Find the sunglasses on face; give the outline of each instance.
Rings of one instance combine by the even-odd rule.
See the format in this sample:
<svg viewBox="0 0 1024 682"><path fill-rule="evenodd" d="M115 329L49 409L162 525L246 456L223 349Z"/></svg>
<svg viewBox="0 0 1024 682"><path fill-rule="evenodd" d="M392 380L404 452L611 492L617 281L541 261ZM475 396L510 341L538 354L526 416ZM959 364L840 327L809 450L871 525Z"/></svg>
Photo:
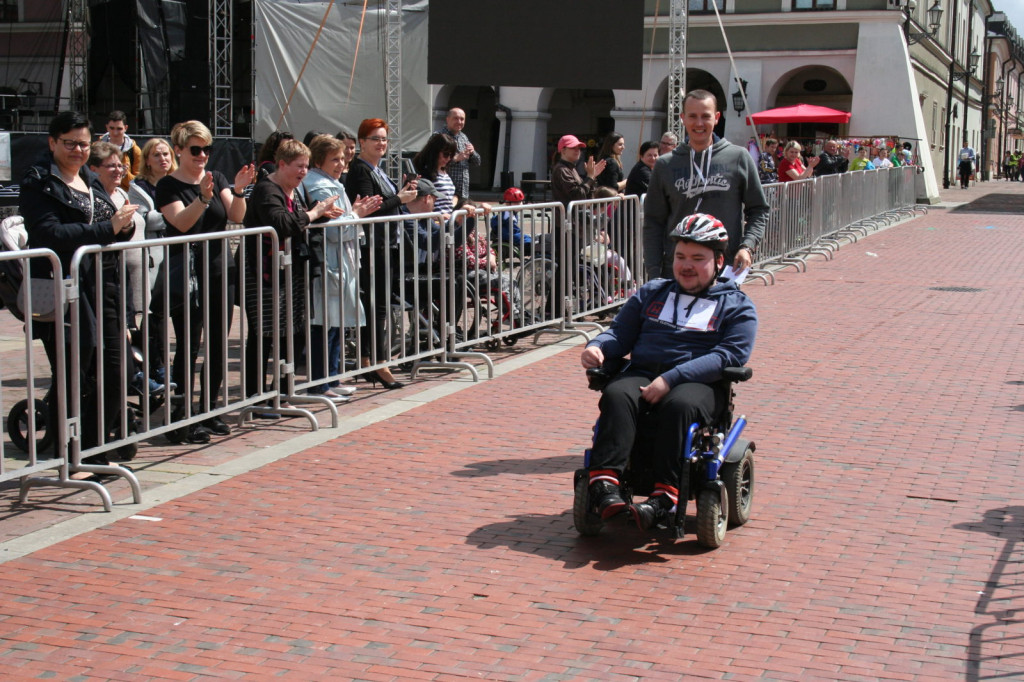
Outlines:
<svg viewBox="0 0 1024 682"><path fill-rule="evenodd" d="M202 153L209 156L212 151L212 145L202 146L196 145L192 145L188 147L189 151L192 156L198 156Z"/></svg>
<svg viewBox="0 0 1024 682"><path fill-rule="evenodd" d="M79 141L61 138L59 141L61 142L66 150L71 151L78 149L84 151L88 150L92 144L87 141Z"/></svg>

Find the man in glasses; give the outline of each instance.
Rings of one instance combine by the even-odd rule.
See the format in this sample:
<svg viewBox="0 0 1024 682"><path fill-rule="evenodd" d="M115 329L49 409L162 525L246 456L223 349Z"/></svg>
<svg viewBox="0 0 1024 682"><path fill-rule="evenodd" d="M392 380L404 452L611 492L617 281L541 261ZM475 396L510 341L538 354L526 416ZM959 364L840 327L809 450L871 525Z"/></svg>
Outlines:
<svg viewBox="0 0 1024 682"><path fill-rule="evenodd" d="M106 124L106 132L100 137L101 141L112 143L120 149L123 157L123 162L125 169L120 186L127 191L131 181L141 171L142 157L141 148L127 135L126 114L119 110L113 110L108 116L108 120Z"/></svg>
<svg viewBox="0 0 1024 682"><path fill-rule="evenodd" d="M659 143L659 156L671 153L679 144L679 140L675 133L668 131L663 134Z"/></svg>

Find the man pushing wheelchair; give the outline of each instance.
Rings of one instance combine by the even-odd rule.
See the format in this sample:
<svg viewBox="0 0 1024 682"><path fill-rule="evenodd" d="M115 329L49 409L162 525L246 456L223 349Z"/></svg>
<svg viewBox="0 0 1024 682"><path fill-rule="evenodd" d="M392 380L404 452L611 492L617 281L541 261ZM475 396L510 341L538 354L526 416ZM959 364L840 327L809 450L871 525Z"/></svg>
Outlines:
<svg viewBox="0 0 1024 682"><path fill-rule="evenodd" d="M755 306L733 281L721 279L729 237L722 223L713 216L698 213L685 217L669 235L675 243L671 278L650 281L628 300L609 328L588 343L580 358L583 367L589 370L617 364L629 354L629 362L603 389L593 445L586 463L588 516L605 521L627 511L641 530L666 523L679 501L681 474L694 433L691 425L717 425L725 413L731 421L731 381L746 379L726 368L741 368L751 356L757 329ZM619 480L628 466L640 429L647 439L653 487L647 501L629 503ZM726 452L703 455L713 466L711 481L717 483L717 474L738 434L726 439ZM748 498L753 475L751 452L742 453L749 473Z"/></svg>

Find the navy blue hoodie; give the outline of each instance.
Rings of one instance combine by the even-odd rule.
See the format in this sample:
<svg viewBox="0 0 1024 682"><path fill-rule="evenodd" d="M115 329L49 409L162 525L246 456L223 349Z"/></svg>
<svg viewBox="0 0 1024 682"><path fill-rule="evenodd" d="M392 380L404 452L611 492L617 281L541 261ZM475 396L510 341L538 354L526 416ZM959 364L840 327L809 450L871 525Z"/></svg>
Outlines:
<svg viewBox="0 0 1024 682"><path fill-rule="evenodd" d="M669 294L685 295L674 280L658 279L646 284L628 300L609 328L586 345L599 347L606 358L621 358L629 354L634 365L662 367L661 375L671 387L690 382L709 383L720 380L724 367L745 365L752 352L757 329L757 315L753 304L733 281L718 281L702 296L716 303L707 331L684 329L660 318Z"/></svg>

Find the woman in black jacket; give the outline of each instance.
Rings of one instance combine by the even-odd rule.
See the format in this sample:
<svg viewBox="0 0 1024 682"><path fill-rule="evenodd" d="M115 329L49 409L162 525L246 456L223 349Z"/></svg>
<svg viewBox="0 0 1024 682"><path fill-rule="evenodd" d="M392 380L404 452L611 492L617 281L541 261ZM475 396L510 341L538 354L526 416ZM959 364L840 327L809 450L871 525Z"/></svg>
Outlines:
<svg viewBox="0 0 1024 682"><path fill-rule="evenodd" d="M58 255L65 277L69 273L72 257L79 247L131 240L133 232L135 204L126 204L117 210L97 176L85 167L90 154L91 124L88 118L77 112L61 112L51 122L49 128L49 155L28 170L21 184L19 212L24 217L30 248L48 248ZM78 354L81 386L81 450L104 444L119 424L118 416L126 398L120 390L122 373L129 378L134 376L134 360L129 352L122 363L121 351L126 333L120 319L131 299L119 287L120 255L113 253L83 260L79 271L81 342L78 349L65 348L69 370L73 352ZM96 399L96 315L103 317L103 398L102 413ZM34 323L34 330L43 343L51 366L55 366L57 350L54 323ZM49 260L33 259L29 274L34 278L53 278ZM108 452L82 459L87 464L108 464ZM118 450L120 460L134 457L135 445ZM97 261L102 269L101 288L96 292L94 265ZM68 375L69 397L71 371Z"/></svg>
<svg viewBox="0 0 1024 682"><path fill-rule="evenodd" d="M397 276L398 261L393 256L402 242L400 234L401 222L378 223L367 226L367 239L360 249L360 286L364 309L371 312L372 324L361 328L363 334L360 340L363 366L390 362L391 356L387 325L389 315L391 286L389 280ZM345 185L348 198L354 203L359 197L379 195L382 199L380 209L369 217L398 215L403 212L403 206L417 197L415 178L399 189L379 166L388 147L388 126L381 118L365 119L358 128L360 153L352 162ZM402 388L403 384L395 380L389 367L385 366L366 376L372 381L379 380L388 389Z"/></svg>
<svg viewBox="0 0 1024 682"><path fill-rule="evenodd" d="M274 227L281 247L287 239L293 239L293 254L297 253L296 242L304 240L306 227L322 217L333 218L342 215L343 209L334 206L336 196L309 206L304 193L299 187L309 168L310 151L303 143L289 138L280 144L274 156L275 170L257 183L249 200L243 223L245 227ZM245 283L246 293L244 305L249 331L245 349L246 393L251 396L266 391L266 367L272 347L274 317L279 319L278 331L283 341L287 332L286 282L279 282L280 308L275 310L269 278L273 275L271 250L273 243L270 239L246 237ZM306 288L304 281L304 264L292 260L292 292L291 321L293 333L300 334L304 328ZM258 286L260 277L264 283L263 287Z"/></svg>

